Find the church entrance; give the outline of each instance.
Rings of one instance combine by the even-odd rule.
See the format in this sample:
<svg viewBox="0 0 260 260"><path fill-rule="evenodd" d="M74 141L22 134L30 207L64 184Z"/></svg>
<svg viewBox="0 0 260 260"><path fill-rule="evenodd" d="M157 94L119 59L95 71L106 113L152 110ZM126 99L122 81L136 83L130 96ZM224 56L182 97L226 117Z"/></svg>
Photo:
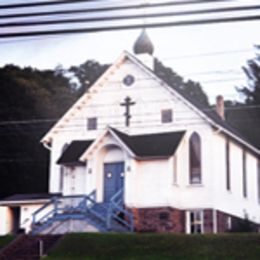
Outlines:
<svg viewBox="0 0 260 260"><path fill-rule="evenodd" d="M112 163L104 163L104 202L109 202L112 197L124 186L124 162L114 162Z"/></svg>

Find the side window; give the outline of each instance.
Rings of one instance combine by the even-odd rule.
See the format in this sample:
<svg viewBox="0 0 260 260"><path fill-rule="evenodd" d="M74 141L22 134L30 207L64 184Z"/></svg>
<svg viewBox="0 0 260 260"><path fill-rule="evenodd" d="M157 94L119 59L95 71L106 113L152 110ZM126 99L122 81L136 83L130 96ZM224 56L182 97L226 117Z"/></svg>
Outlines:
<svg viewBox="0 0 260 260"><path fill-rule="evenodd" d="M201 182L201 142L200 137L197 133L193 133L190 138L189 143L189 154L190 174L190 184L200 184Z"/></svg>
<svg viewBox="0 0 260 260"><path fill-rule="evenodd" d="M243 174L242 172L243 176L242 184L243 186L243 195L246 199L247 195L247 167L246 152L247 151L243 150L242 168Z"/></svg>
<svg viewBox="0 0 260 260"><path fill-rule="evenodd" d="M227 190L231 190L230 174L230 143L228 139L226 141L226 188Z"/></svg>
<svg viewBox="0 0 260 260"><path fill-rule="evenodd" d="M172 109L164 109L166 110L162 110L161 113L161 122L164 123L169 123L173 121L173 114Z"/></svg>
<svg viewBox="0 0 260 260"><path fill-rule="evenodd" d="M97 118L95 117L91 117L93 118L87 118L87 130L96 130L97 128Z"/></svg>

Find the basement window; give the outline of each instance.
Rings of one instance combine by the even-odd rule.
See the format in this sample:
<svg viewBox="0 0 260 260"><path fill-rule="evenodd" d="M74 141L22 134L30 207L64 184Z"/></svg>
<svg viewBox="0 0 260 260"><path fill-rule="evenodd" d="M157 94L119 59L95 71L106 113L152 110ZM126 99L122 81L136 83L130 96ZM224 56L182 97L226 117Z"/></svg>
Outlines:
<svg viewBox="0 0 260 260"><path fill-rule="evenodd" d="M93 118L88 118L87 121L87 130L96 130L97 128L97 118L95 117L91 117Z"/></svg>
<svg viewBox="0 0 260 260"><path fill-rule="evenodd" d="M195 210L193 211L188 211L187 214L187 233L192 234L199 234L203 233L203 211L201 210Z"/></svg>
<svg viewBox="0 0 260 260"><path fill-rule="evenodd" d="M173 114L172 109L165 109L161 111L161 122L164 123L169 123L173 121Z"/></svg>

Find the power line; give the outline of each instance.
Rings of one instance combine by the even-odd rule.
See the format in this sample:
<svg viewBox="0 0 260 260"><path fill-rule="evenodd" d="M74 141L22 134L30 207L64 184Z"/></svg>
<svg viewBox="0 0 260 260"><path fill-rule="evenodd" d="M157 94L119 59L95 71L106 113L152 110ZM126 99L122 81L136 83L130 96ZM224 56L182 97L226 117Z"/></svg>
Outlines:
<svg viewBox="0 0 260 260"><path fill-rule="evenodd" d="M78 3L89 2L95 2L100 0L60 0L58 1L48 1L36 2L18 3L12 4L0 5L0 9L10 9L23 8L34 7L45 6L62 5Z"/></svg>
<svg viewBox="0 0 260 260"><path fill-rule="evenodd" d="M112 21L137 19L142 18L140 19L153 18L175 16L189 15L200 14L221 13L226 12L234 12L241 11L256 10L260 9L260 5L256 5L254 6L232 7L213 9L195 10L187 11L169 12L146 14L130 15L126 15L98 17L85 18L63 19L50 20L36 21L24 21L16 22L0 23L0 27L24 27L29 26L50 25L58 24L77 23L82 23L106 21Z"/></svg>
<svg viewBox="0 0 260 260"><path fill-rule="evenodd" d="M8 123L10 125L22 124L26 124L30 123L30 124L47 123L54 122L58 120L59 119L30 119L28 120L13 120L3 121L1 122L0 120L0 126L5 125Z"/></svg>
<svg viewBox="0 0 260 260"><path fill-rule="evenodd" d="M202 53L191 55L178 56L170 57L162 57L162 60L182 59L195 58L199 57L198 58L206 56L212 56L225 55L229 55L237 53L251 52L253 50L251 49L238 49L236 50L227 50L223 51L211 52Z"/></svg>
<svg viewBox="0 0 260 260"><path fill-rule="evenodd" d="M210 84L220 82L226 82L240 80L245 80L245 78L240 77L236 77L234 78L219 79L207 80L198 81L202 84Z"/></svg>
<svg viewBox="0 0 260 260"><path fill-rule="evenodd" d="M82 13L86 14L87 13L108 12L113 11L130 10L143 9L161 7L176 6L180 6L193 4L203 4L215 2L225 2L229 0L214 0L216 1L208 0L189 0L191 1L187 1L183 2L184 1L176 2L172 1L161 3L139 4L132 5L110 6L95 8L85 8L69 10L46 11L42 12L17 13L15 14L0 15L0 19L13 18L29 17L36 16L47 16L51 15L70 14Z"/></svg>
<svg viewBox="0 0 260 260"><path fill-rule="evenodd" d="M125 25L109 26L93 27L85 28L69 29L47 30L36 31L18 32L4 33L0 33L0 38L23 37L28 37L35 36L64 34L93 33L108 31L127 30L140 29L145 26L142 24L137 24L133 25ZM251 15L253 16L233 17L224 18L204 19L191 20L171 22L150 23L145 25L146 28L157 28L179 26L186 26L203 25L219 23L229 23L249 21L253 21L260 20L260 15Z"/></svg>
<svg viewBox="0 0 260 260"><path fill-rule="evenodd" d="M203 71L193 72L187 73L185 77L189 76L204 75L225 74L241 74L242 70L234 69L229 69L225 70L215 70Z"/></svg>
<svg viewBox="0 0 260 260"><path fill-rule="evenodd" d="M38 119L18 120L12 120L4 121L0 122L0 126L9 126L16 125L37 124L55 122L61 119L59 118L50 118L46 119ZM256 109L260 109L260 105L246 105L244 106L243 106L226 107L225 110L245 110ZM140 114L136 114L133 116L143 116L156 115L159 113L153 112L154 113L148 112L146 113ZM205 108L199 110L203 111L215 111L215 108ZM113 118L113 117L117 118L119 117L118 115L114 115L114 116L108 115L110 116L102 116L99 118ZM81 116L83 117L76 117L73 119L79 120L86 119L86 117ZM185 113L188 111L182 110L176 110L177 113ZM159 102L155 100L151 102L153 103L157 103ZM73 126L82 126L77 124L73 124L75 125L70 125ZM189 118L183 117L183 119L191 119L193 118ZM160 100L158 101L162 101L164 100ZM110 104L113 105L115 104Z"/></svg>

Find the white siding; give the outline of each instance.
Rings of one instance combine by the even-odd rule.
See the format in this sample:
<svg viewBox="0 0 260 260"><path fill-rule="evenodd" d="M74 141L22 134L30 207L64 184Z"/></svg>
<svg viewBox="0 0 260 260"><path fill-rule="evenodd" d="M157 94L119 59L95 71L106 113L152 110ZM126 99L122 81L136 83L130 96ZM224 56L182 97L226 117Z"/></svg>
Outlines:
<svg viewBox="0 0 260 260"><path fill-rule="evenodd" d="M136 162L135 172L129 172L127 176L134 174L134 179L132 178L131 185L127 185L127 198L126 202L127 206L138 207L151 207L168 206L168 196L171 184L171 174L169 170L169 160L155 160L151 161L142 161Z"/></svg>
<svg viewBox="0 0 260 260"><path fill-rule="evenodd" d="M11 232L12 226L12 218L10 210L8 207L1 206L0 209L0 214L1 218L0 225L0 235L5 235Z"/></svg>
<svg viewBox="0 0 260 260"><path fill-rule="evenodd" d="M242 186L242 147L231 140L230 147L230 170L231 191L226 190L226 139L218 129L213 129L205 120L177 95L172 94L163 86L138 66L128 59L117 66L100 84L96 89L86 94L85 101L79 104L71 117L54 137L52 145L50 192L57 192L59 185L59 175L60 167L55 163L60 156L63 145L74 140L90 140L98 138L108 125L131 135L185 130L186 133L176 153L177 157L177 166L172 158L162 160L136 161L125 153L125 198L128 206L139 207L149 207L170 206L183 209L212 208L240 217L244 217L245 212L253 219L260 223L260 208L257 202L256 180L256 157L247 152L247 173L248 197L243 199ZM77 193L84 191L88 193L96 188L99 202L103 200L103 164L106 151L106 145L120 145L110 137L106 137L88 160L88 165L79 174L75 172L75 179L67 177L67 182L64 194L69 194L69 185L74 185ZM189 185L189 137L195 131L201 136L202 164L202 185ZM136 104L130 107L131 116L130 127L125 127L125 108L119 105L128 95ZM173 122L162 124L161 119L161 109L173 109ZM87 131L86 126L86 120L90 117L98 117L98 129ZM128 87L123 85L122 80L128 74L134 75L135 83ZM177 183L173 184L173 172L177 167Z"/></svg>

